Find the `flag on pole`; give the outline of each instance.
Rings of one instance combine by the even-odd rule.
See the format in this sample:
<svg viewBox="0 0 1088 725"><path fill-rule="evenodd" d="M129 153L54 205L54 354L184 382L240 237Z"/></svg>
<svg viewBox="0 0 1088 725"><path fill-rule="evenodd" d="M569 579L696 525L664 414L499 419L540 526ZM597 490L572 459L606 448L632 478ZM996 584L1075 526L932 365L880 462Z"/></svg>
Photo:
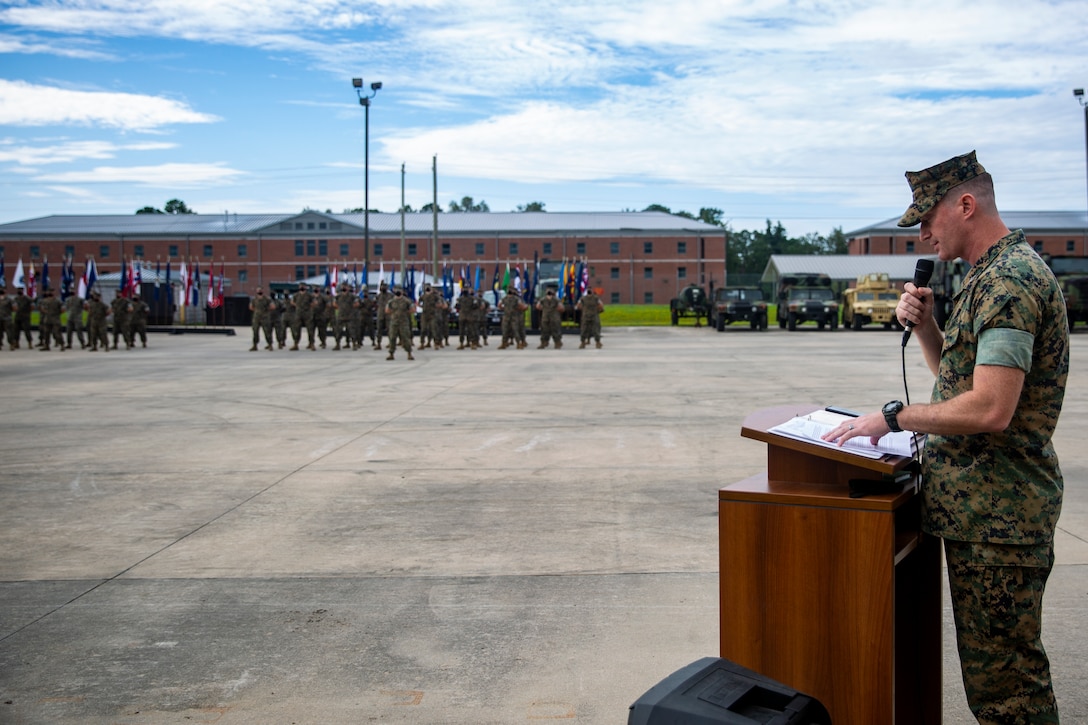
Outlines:
<svg viewBox="0 0 1088 725"><path fill-rule="evenodd" d="M219 278L217 297L218 306L222 306L225 298L224 293L225 261L221 260L221 272Z"/></svg>
<svg viewBox="0 0 1088 725"><path fill-rule="evenodd" d="M49 286L49 280L48 261L46 257L43 262L42 273L40 281L40 287L44 292Z"/></svg>
<svg viewBox="0 0 1088 725"><path fill-rule="evenodd" d="M132 296L138 295L142 295L142 262L138 262L134 260L132 264L131 280L131 289L130 291Z"/></svg>
<svg viewBox="0 0 1088 725"><path fill-rule="evenodd" d="M72 260L70 256L65 258L62 264L62 284L61 295L63 301L73 294L72 289L74 285L74 272L72 268Z"/></svg>
<svg viewBox="0 0 1088 725"><path fill-rule="evenodd" d="M215 292L214 275L214 266L212 263L209 267L209 286L206 299L206 303L208 307L213 309L218 307L218 300Z"/></svg>
<svg viewBox="0 0 1088 725"><path fill-rule="evenodd" d="M12 286L16 288L26 288L25 274L21 257L18 260L16 270L15 270L12 282Z"/></svg>
<svg viewBox="0 0 1088 725"><path fill-rule="evenodd" d="M201 302L201 284L198 259L194 259L193 262L192 274L193 284L193 297L191 303L192 306L199 307Z"/></svg>
<svg viewBox="0 0 1088 725"><path fill-rule="evenodd" d="M88 299L97 279L96 266L93 257L88 259L85 265L85 269L79 285L79 296L84 300Z"/></svg>
<svg viewBox="0 0 1088 725"><path fill-rule="evenodd" d="M156 275L154 284L153 299L157 302L159 301L160 297L161 269L161 260L157 259L155 271Z"/></svg>
<svg viewBox="0 0 1088 725"><path fill-rule="evenodd" d="M2 254L0 254L0 286L6 287L6 278L4 258Z"/></svg>
<svg viewBox="0 0 1088 725"><path fill-rule="evenodd" d="M510 267L508 261L505 270L503 276L500 288L498 289L504 290L508 289L511 281Z"/></svg>
<svg viewBox="0 0 1088 725"><path fill-rule="evenodd" d="M183 308L188 305L189 293L189 287L191 282L184 259L183 258L180 264L179 303L179 307Z"/></svg>
<svg viewBox="0 0 1088 725"><path fill-rule="evenodd" d="M117 296L126 297L127 277L127 268L125 259L122 257L120 273L118 281L118 287Z"/></svg>
<svg viewBox="0 0 1088 725"><path fill-rule="evenodd" d="M26 292L27 296L33 298L37 296L37 289L35 273L33 262L32 260L29 264L29 272L27 277Z"/></svg>

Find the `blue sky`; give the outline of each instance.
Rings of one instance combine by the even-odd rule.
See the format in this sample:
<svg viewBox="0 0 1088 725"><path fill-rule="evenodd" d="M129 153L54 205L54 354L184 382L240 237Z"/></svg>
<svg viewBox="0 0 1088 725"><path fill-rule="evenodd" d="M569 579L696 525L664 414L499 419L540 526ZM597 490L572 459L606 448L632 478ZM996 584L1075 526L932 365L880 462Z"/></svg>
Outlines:
<svg viewBox="0 0 1088 725"><path fill-rule="evenodd" d="M370 206L385 212L399 209L403 163L406 203L417 209L432 200L431 160L437 155L439 205L468 195L499 212L541 200L549 212L639 210L657 202L676 210L720 209L733 229L753 229L780 220L792 236L854 229L900 214L910 200L903 174L973 149L996 178L999 206L1009 210L1082 210L1087 206L1084 114L1071 89L1088 86L1088 16L1081 1L712 0L559 2L510 0L307 0L56 0L49 2L0 2L0 223L54 214L128 213L178 197L200 213L291 213L307 207L338 212L363 205L364 114L350 81L383 82L370 110Z"/></svg>

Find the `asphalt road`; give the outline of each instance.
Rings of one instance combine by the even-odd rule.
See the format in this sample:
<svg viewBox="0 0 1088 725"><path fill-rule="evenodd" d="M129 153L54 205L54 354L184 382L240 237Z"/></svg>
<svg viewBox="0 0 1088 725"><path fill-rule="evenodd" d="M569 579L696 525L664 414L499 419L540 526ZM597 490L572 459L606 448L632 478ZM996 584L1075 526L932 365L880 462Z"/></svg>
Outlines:
<svg viewBox="0 0 1088 725"><path fill-rule="evenodd" d="M0 351L0 381L5 413L0 424L0 723L453 723L626 722L628 706L659 680L696 659L718 653L718 598L716 505L718 488L764 470L765 448L739 436L741 419L754 410L797 400L869 410L903 394L898 332L680 328L605 329L605 348L511 349L417 351L414 363L373 351L249 352L249 330L237 335L153 335L148 349L102 352ZM1088 447L1088 334L1073 335L1073 367L1056 444L1068 486L1047 602L1046 636L1064 722L1088 722L1085 653L1088 649ZM945 724L973 723L964 701L947 605L944 612ZM932 381L913 345L906 356L911 399L926 400Z"/></svg>

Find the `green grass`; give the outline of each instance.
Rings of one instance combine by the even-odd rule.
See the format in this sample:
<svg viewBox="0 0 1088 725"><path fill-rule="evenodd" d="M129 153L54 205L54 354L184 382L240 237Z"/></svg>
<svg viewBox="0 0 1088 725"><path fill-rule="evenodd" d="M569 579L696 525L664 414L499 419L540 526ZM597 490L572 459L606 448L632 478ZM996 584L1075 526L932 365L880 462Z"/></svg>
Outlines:
<svg viewBox="0 0 1088 725"><path fill-rule="evenodd" d="M671 313L668 305L628 305L614 304L606 306L605 312L601 316L602 327L655 326L671 326ZM776 306L772 304L769 308L769 325L777 325ZM678 322L679 326L695 326L695 317L681 317ZM700 322L705 325L705 319L700 318Z"/></svg>

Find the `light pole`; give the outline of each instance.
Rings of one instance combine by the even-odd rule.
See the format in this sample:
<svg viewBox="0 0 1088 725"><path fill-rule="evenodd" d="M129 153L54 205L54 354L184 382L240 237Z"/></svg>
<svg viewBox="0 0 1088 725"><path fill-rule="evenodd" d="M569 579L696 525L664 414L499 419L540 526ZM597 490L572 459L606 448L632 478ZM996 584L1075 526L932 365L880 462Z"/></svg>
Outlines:
<svg viewBox="0 0 1088 725"><path fill-rule="evenodd" d="M360 104L365 108L364 163L364 267L369 277L369 256L370 252L369 233L369 111L371 100L382 87L382 82L374 82L370 84L370 94L366 96L362 78L353 78L352 83L357 92ZM364 283L369 285L369 278Z"/></svg>

